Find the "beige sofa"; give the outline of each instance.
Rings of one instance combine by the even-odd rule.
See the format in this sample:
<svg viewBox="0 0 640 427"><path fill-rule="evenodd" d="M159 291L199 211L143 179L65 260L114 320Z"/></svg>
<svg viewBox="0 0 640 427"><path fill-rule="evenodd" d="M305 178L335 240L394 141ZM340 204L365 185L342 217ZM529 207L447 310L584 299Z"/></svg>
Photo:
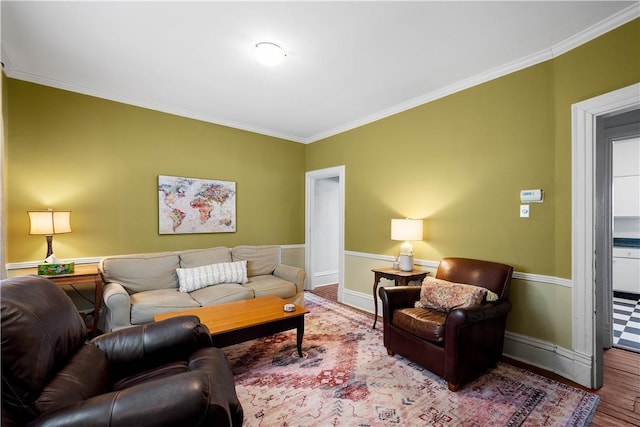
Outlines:
<svg viewBox="0 0 640 427"><path fill-rule="evenodd" d="M172 252L111 256L102 259L98 267L105 284L103 292L104 317L101 321L103 331L107 332L141 324L152 322L155 314L183 310L270 295L275 295L299 305L303 305L305 270L281 264L281 248L277 246L239 246L234 248L220 247ZM225 267L246 265L246 283L218 283L210 286L204 278L200 288L189 292L185 291L185 272L200 271L211 268L221 271ZM182 275L179 281L178 272Z"/></svg>

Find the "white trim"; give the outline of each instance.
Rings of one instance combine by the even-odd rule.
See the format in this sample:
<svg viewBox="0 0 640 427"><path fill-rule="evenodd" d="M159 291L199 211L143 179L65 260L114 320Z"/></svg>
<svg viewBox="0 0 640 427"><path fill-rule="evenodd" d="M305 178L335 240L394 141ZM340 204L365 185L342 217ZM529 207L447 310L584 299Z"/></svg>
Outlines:
<svg viewBox="0 0 640 427"><path fill-rule="evenodd" d="M27 261L23 262L6 263L5 268L8 270L14 270L37 267L38 265L43 263L43 261ZM65 258L64 261L67 262L73 262L76 264L98 264L102 258L106 256L100 256L98 257L70 258ZM278 245L284 250L301 249L305 248L305 244L294 244L290 245Z"/></svg>
<svg viewBox="0 0 640 427"><path fill-rule="evenodd" d="M589 363L590 359L584 355L544 341L527 336L505 331L505 337L503 354L508 357L546 370L557 374L579 384L584 384L589 379L590 375Z"/></svg>
<svg viewBox="0 0 640 427"><path fill-rule="evenodd" d="M518 279L535 282L538 282L557 285L571 288L573 284L572 280L558 277L535 274L518 272L513 272L513 278ZM394 262L394 257L386 255L382 255L351 251L345 251L345 255L356 257L371 259L390 262ZM439 261L432 261L428 260L414 259L414 264L435 269L439 266Z"/></svg>
<svg viewBox="0 0 640 427"><path fill-rule="evenodd" d="M14 270L30 268L34 268L43 263L43 261L27 261L23 262L7 263L5 267L8 271L10 270ZM87 257L85 258L65 258L63 262L73 262L76 264L98 264L103 257Z"/></svg>
<svg viewBox="0 0 640 427"><path fill-rule="evenodd" d="M360 292L348 289L343 289L343 302L344 304L358 309L372 314L374 313L373 306L373 296L370 294ZM382 308L379 301L379 310L378 311L379 315L382 315Z"/></svg>
<svg viewBox="0 0 640 427"><path fill-rule="evenodd" d="M588 387L595 387L597 366L593 363L595 353L602 350L595 348L596 321L594 313L595 309L595 273L594 269L595 253L595 206L594 201L595 183L596 119L601 116L628 111L640 105L640 82L615 91L593 98L572 105L572 280L575 285L572 294L572 343L573 351L584 356L583 360L588 366L592 377L587 381L578 383Z"/></svg>
<svg viewBox="0 0 640 427"><path fill-rule="evenodd" d="M640 16L640 3L636 3L609 17L605 20L594 25L572 36L566 40L557 44L552 47L553 57L557 57L590 41Z"/></svg>
<svg viewBox="0 0 640 427"><path fill-rule="evenodd" d="M275 130L222 119L197 113L183 109L150 103L139 102L125 97L113 97L90 88L66 83L58 80L46 78L41 76L16 70L3 48L4 73L9 77L83 94L185 117L300 143L307 144L350 130L452 94L551 59L592 40L640 16L640 6L636 3L614 15L549 48L455 83L440 89L412 99L392 107L356 120L338 127L309 136L296 135L280 132Z"/></svg>
<svg viewBox="0 0 640 427"><path fill-rule="evenodd" d="M290 245L279 245L283 250L302 249L306 248L305 247L305 244L292 244Z"/></svg>
<svg viewBox="0 0 640 427"><path fill-rule="evenodd" d="M339 270L335 270L331 270L319 272L314 272L313 276L311 280L311 289L315 289L316 287L328 285L335 284L339 281L338 276Z"/></svg>
<svg viewBox="0 0 640 427"><path fill-rule="evenodd" d="M301 138L300 142L311 143L370 123L436 100L509 74L535 65L557 57L590 41L640 16L640 4L633 4L614 15L551 47L479 74L470 77L434 91L420 96L376 113L369 115L335 128L324 131L307 138Z"/></svg>
<svg viewBox="0 0 640 427"><path fill-rule="evenodd" d="M310 288L309 278L315 274L312 270L310 257L311 231L311 224L312 204L314 196L314 180L338 177L339 195L338 246L338 272L337 276L338 288L338 301L342 301L342 294L344 287L344 266L345 206L345 166L343 165L323 169L306 172L305 177L305 270L307 274L305 282L305 289Z"/></svg>

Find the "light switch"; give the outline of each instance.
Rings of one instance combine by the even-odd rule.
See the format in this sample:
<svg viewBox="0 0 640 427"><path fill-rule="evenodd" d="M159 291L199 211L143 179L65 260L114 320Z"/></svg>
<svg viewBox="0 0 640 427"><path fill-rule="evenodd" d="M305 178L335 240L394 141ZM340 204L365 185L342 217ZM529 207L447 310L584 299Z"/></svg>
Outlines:
<svg viewBox="0 0 640 427"><path fill-rule="evenodd" d="M530 209L529 205L520 205L520 217L523 218L529 218Z"/></svg>

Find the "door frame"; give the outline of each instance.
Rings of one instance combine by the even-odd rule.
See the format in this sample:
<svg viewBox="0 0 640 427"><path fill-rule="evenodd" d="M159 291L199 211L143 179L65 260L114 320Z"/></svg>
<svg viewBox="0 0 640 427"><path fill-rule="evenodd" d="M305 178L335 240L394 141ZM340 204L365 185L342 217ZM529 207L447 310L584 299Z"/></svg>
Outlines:
<svg viewBox="0 0 640 427"><path fill-rule="evenodd" d="M340 303L343 299L344 275L344 252L345 218L345 165L306 172L305 187L305 269L308 279L306 283L308 289L310 289L312 280L314 273L311 260L312 256L312 247L311 224L313 224L313 220L315 197L315 181L330 178L338 178L338 207L339 211L338 230L338 300Z"/></svg>
<svg viewBox="0 0 640 427"><path fill-rule="evenodd" d="M602 340L602 331L598 326L597 317L602 313L596 313L595 258L596 237L595 218L595 164L597 133L596 118L623 113L640 107L640 82L621 89L592 98L572 105L572 334L572 344L575 356L576 382L589 388L598 388L602 386L602 348L597 346Z"/></svg>

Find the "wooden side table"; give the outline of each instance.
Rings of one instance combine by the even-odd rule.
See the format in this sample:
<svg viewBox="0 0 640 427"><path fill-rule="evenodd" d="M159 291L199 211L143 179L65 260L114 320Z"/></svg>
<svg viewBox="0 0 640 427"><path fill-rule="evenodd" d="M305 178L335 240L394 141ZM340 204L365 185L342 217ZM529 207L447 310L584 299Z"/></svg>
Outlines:
<svg viewBox="0 0 640 427"><path fill-rule="evenodd" d="M383 278L394 281L394 286L402 285L403 286L407 286L412 281L421 281L428 275L427 271L418 270L406 271L396 270L392 268L383 268L379 269L373 269L374 275L375 275L373 287L374 309L375 312L373 326L372 328L375 329L378 315L377 296L377 290L380 279Z"/></svg>
<svg viewBox="0 0 640 427"><path fill-rule="evenodd" d="M93 322L91 329L94 338L97 334L97 327L99 316L100 307L102 295L103 283L101 275L98 270L96 265L76 265L73 273L69 273L53 275L38 275L50 280L55 284L60 287L68 285L83 283L94 283L95 287L95 296ZM20 271L19 275L26 275L30 274L37 275L37 268L24 269Z"/></svg>

